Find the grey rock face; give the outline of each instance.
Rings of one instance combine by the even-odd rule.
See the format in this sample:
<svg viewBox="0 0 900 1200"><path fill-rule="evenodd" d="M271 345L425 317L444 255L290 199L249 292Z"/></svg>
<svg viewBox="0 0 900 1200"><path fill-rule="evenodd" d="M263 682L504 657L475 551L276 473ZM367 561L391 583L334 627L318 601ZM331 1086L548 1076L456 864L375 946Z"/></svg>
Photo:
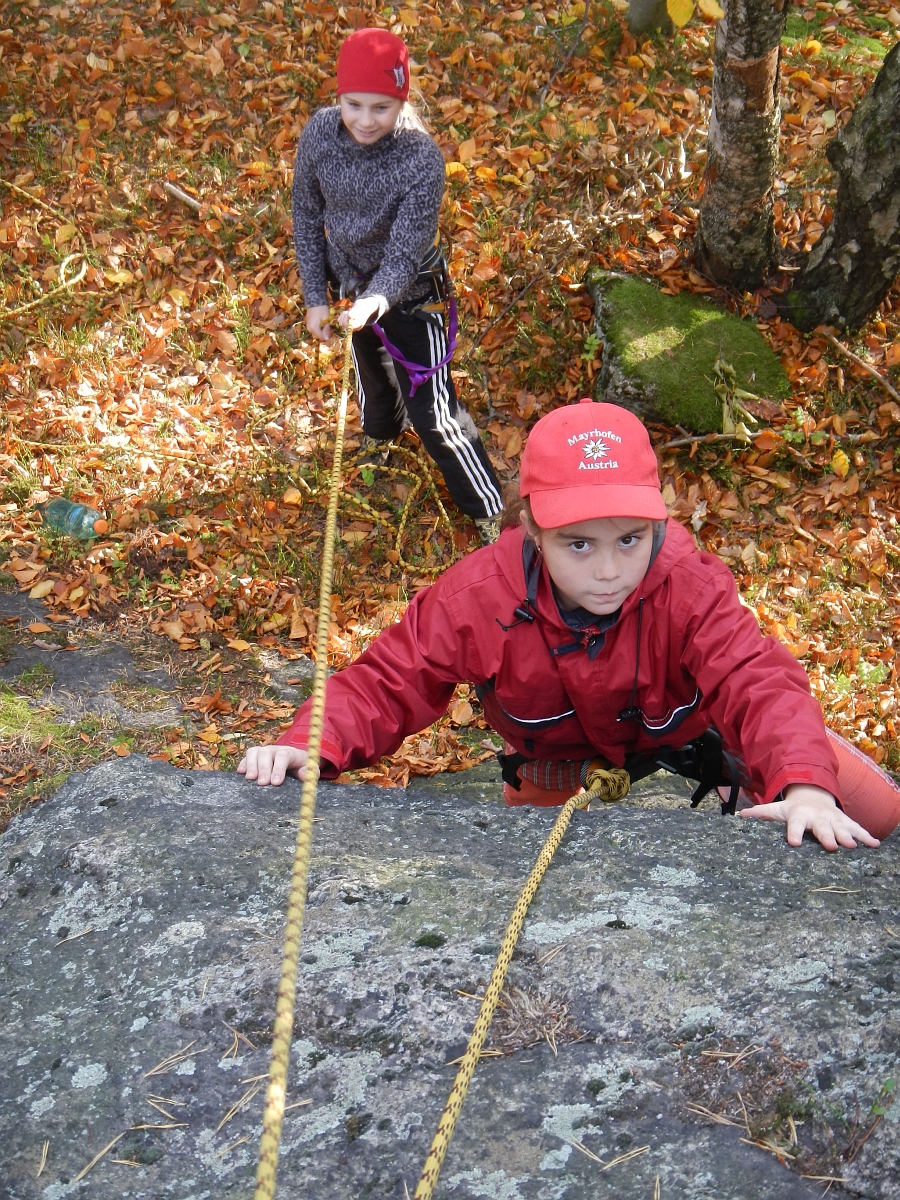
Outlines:
<svg viewBox="0 0 900 1200"><path fill-rule="evenodd" d="M900 1034L893 983L900 959L899 845L829 856L813 842L791 851L776 827L703 813L622 808L577 815L533 905L493 1033L506 1053L480 1063L436 1195L511 1200L647 1200L658 1182L660 1198L784 1200L821 1196L825 1186L800 1174L842 1177L829 1194L900 1198L897 1112L889 1107L860 1148L883 1084L897 1073ZM52 801L18 818L0 844L0 1067L0 1195L9 1200L161 1200L248 1200L252 1195L271 1025L295 829L296 787L263 791L237 777L187 772L132 757L73 778ZM510 810L451 792L321 786L298 996L278 1195L324 1200L412 1194L471 1026L513 903L555 817L553 812ZM793 1171L763 1149L742 1142L742 1105L754 1136L786 1148L792 1119L799 1144ZM75 1178L117 1135L123 1135L80 1182ZM697 1110L706 1108L736 1123L715 1125ZM601 1165L645 1146L646 1150L604 1171ZM857 1148L852 1164L835 1156Z"/></svg>

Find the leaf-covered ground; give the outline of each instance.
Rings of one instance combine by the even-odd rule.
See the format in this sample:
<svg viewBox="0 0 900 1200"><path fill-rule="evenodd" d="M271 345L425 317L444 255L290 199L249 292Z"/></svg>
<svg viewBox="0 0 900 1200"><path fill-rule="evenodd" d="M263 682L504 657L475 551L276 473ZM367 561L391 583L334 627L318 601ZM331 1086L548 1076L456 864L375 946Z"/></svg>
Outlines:
<svg viewBox="0 0 900 1200"><path fill-rule="evenodd" d="M697 18L673 38L633 39L617 7L408 2L403 6L196 2L20 4L0 1L0 352L3 581L45 602L56 641L84 630L152 634L177 658L184 720L139 742L178 765L232 766L243 740L277 735L278 707L254 661L260 646L288 660L310 652L337 364L305 334L290 233L289 194L295 140L309 113L330 100L337 46L355 26L383 23L408 38L426 114L448 163L444 224L464 329L453 372L502 479L514 479L527 427L541 413L590 391L601 362L583 275L594 263L657 279L663 290L700 292L759 322L792 380L792 400L766 410L753 446L677 445L678 431L653 428L671 511L729 564L758 621L803 660L830 724L880 761L896 767L898 502L897 439L900 409L875 380L821 336L804 337L778 318L773 297L830 220L833 191L823 147L866 89L900 29L900 10L885 0L794 8L785 37L783 150L777 216L784 270L759 294L729 298L694 271L690 259L709 107L713 24ZM477 544L474 529L425 478L413 441L405 441L386 470L352 463L360 426L352 422L329 650L335 667L350 661L439 568ZM474 698L463 686L448 718L363 775L385 783L468 764L491 752ZM8 810L58 777L53 742L5 725L2 781ZM108 529L89 547L43 529L34 506L62 494L101 509ZM900 289L851 348L897 386L900 361ZM26 680L17 690L38 703L49 694ZM6 637L47 639L13 621Z"/></svg>

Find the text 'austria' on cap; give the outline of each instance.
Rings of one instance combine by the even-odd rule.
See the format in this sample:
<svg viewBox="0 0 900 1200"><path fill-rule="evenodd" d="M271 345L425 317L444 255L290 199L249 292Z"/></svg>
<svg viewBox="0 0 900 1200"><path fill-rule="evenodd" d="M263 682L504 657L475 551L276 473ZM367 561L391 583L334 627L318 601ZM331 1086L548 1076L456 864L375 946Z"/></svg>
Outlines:
<svg viewBox="0 0 900 1200"><path fill-rule="evenodd" d="M667 515L660 488L656 457L646 429L636 416L621 406L584 399L577 404L564 406L542 417L531 430L522 458L520 494L528 497L535 522L542 528L555 528L571 523L605 517L629 517L663 521Z"/></svg>

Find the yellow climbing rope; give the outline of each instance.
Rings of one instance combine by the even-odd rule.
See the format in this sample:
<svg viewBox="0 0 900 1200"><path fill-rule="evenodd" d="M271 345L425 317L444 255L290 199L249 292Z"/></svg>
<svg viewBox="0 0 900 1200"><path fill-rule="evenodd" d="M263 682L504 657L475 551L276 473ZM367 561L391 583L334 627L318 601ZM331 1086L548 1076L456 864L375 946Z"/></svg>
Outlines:
<svg viewBox="0 0 900 1200"><path fill-rule="evenodd" d="M302 793L286 922L285 947L276 1002L273 1039L254 1200L274 1200L293 1026L299 951L304 916L325 699L328 633L330 620L335 538L351 366L351 338L349 332L345 341L343 369L323 549L317 622L316 663L311 700L307 767ZM593 761L586 777L587 791L568 799L553 827L517 901L463 1059L424 1166L413 1200L430 1200L503 987L508 968L530 904L576 809L587 807L596 798L608 803L625 796L631 783L625 770L610 767L602 760Z"/></svg>
<svg viewBox="0 0 900 1200"><path fill-rule="evenodd" d="M351 336L348 331L345 341L341 387L322 557L316 643L316 663L311 700L308 752L309 759L302 791L290 893L287 911L284 954L276 1002L272 1049L257 1173L255 1200L272 1200L274 1195L292 1035L299 952L304 914L316 792L319 774L319 756L323 721L335 538L351 365Z"/></svg>
<svg viewBox="0 0 900 1200"><path fill-rule="evenodd" d="M499 951L496 963L446 1105L442 1114L414 1196L414 1200L431 1200L438 1177L503 987L507 972L531 902L575 811L587 807L595 798L607 803L624 798L630 787L630 779L625 769L600 767L594 760L587 775L587 791L569 798L558 816L516 903Z"/></svg>

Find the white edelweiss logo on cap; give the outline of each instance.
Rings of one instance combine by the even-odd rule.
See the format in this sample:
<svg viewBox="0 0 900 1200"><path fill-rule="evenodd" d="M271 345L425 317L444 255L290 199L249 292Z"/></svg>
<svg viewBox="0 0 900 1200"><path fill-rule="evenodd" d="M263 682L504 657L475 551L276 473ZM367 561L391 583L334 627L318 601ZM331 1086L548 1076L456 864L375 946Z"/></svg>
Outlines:
<svg viewBox="0 0 900 1200"><path fill-rule="evenodd" d="M605 443L601 440L597 439L585 443L582 448L585 457L590 460L605 459L608 455L608 449Z"/></svg>
<svg viewBox="0 0 900 1200"><path fill-rule="evenodd" d="M403 65L399 63L390 69L393 74L395 86L398 90L402 89L405 84L405 74Z"/></svg>

